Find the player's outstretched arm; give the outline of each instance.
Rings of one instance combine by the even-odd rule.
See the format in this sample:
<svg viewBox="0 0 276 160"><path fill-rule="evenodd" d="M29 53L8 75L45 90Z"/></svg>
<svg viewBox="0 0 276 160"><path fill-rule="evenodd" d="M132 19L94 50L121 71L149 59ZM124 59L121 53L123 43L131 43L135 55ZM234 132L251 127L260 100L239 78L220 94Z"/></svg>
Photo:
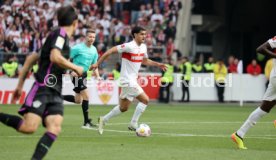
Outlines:
<svg viewBox="0 0 276 160"><path fill-rule="evenodd" d="M20 98L22 91L23 86L28 73L31 68L36 62L39 58L39 55L37 53L33 52L32 54L27 57L25 61L22 69L19 74L19 81L15 90L13 94L11 102L14 103Z"/></svg>
<svg viewBox="0 0 276 160"><path fill-rule="evenodd" d="M159 63L151 60L147 58L144 58L142 63L143 65L154 66L158 67L164 71L168 70L167 69L167 68L166 64L162 63Z"/></svg>
<svg viewBox="0 0 276 160"><path fill-rule="evenodd" d="M50 61L56 64L61 67L66 69L70 69L77 73L80 77L83 73L83 68L72 63L64 58L61 54L60 50L54 48L54 49L51 50L50 59Z"/></svg>
<svg viewBox="0 0 276 160"><path fill-rule="evenodd" d="M100 64L107 58L112 54L117 53L118 53L117 47L115 47L117 46L113 47L105 52L100 58L97 62L98 63L96 63L92 65L91 66L89 70L93 70L97 69Z"/></svg>
<svg viewBox="0 0 276 160"><path fill-rule="evenodd" d="M266 42L264 43L257 48L256 52L259 53L266 55L272 58L276 58L276 55L273 51L273 50L268 42Z"/></svg>

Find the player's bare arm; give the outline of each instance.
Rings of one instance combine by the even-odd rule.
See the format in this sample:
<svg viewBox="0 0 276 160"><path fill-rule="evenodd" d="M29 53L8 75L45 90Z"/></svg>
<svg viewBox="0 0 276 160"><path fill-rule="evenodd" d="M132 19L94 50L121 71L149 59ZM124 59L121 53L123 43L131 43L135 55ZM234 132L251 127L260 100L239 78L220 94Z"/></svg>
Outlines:
<svg viewBox="0 0 276 160"><path fill-rule="evenodd" d="M257 48L256 52L259 53L266 55L272 58L276 58L276 55L273 51L273 50L268 42L266 42L264 43Z"/></svg>
<svg viewBox="0 0 276 160"><path fill-rule="evenodd" d="M164 71L168 70L167 69L167 68L166 64L162 63L159 63L151 60L147 58L144 58L142 63L143 65L154 66L158 67Z"/></svg>
<svg viewBox="0 0 276 160"><path fill-rule="evenodd" d="M60 51L57 49L52 49L51 51L50 58L51 62L52 62L63 68L70 69L77 73L80 77L83 73L83 68L76 65L67 60L62 56Z"/></svg>
<svg viewBox="0 0 276 160"><path fill-rule="evenodd" d="M10 102L14 103L20 98L22 91L23 86L28 73L31 68L39 58L39 55L36 53L32 53L31 55L26 58L25 62L21 71L19 75L19 81L15 90L12 97L12 101Z"/></svg>
<svg viewBox="0 0 276 160"><path fill-rule="evenodd" d="M95 69L95 73L96 77L97 80L101 80L100 74L99 73L98 69L99 68Z"/></svg>
<svg viewBox="0 0 276 160"><path fill-rule="evenodd" d="M101 57L98 61L98 62L92 65L91 66L89 70L93 70L97 69L100 64L107 58L112 54L117 53L118 53L117 47L112 47L112 48L106 51Z"/></svg>

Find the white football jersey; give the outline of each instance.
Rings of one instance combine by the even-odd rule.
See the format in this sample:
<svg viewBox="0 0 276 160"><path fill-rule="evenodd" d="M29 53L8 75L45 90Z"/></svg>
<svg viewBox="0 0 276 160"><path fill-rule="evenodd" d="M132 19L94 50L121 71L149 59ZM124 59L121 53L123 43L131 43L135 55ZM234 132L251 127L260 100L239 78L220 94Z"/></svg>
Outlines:
<svg viewBox="0 0 276 160"><path fill-rule="evenodd" d="M140 69L143 58L148 58L147 49L146 45L145 44L141 44L139 47L136 42L133 39L133 41L126 43L117 46L117 49L122 58L121 70L120 75L120 82L122 86L128 86L130 87L138 85L137 81L139 69Z"/></svg>
<svg viewBox="0 0 276 160"><path fill-rule="evenodd" d="M270 45L272 49L274 49L275 54L276 54L275 50L276 52L276 36L268 40L268 42ZM273 63L276 64L276 59L273 59ZM276 65L273 65L273 68L276 69Z"/></svg>

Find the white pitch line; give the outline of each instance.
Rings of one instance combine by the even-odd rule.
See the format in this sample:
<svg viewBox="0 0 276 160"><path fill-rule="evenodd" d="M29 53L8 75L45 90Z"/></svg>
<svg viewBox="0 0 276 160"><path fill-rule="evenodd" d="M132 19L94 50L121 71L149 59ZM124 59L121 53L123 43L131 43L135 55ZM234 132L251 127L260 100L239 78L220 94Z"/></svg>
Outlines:
<svg viewBox="0 0 276 160"><path fill-rule="evenodd" d="M228 122L230 121L225 122L221 121L220 122L214 121L203 121L195 122L197 121L191 122L193 121L188 121L186 122L142 122L140 123L153 124L237 124L244 123L244 121L234 121ZM126 125L130 123L107 123L106 125L112 126L119 125ZM273 121L269 122L259 122L257 123L268 124L273 124Z"/></svg>
<svg viewBox="0 0 276 160"><path fill-rule="evenodd" d="M230 140L231 135L216 135L208 134L204 135L200 134L196 134L180 133L164 133L154 132L153 135L160 135L170 137L199 137L216 138L229 138ZM260 139L275 140L276 138L272 136L276 136L276 135L252 135L254 136L249 136L245 138L254 139ZM103 131L107 132L122 133L132 134L135 135L133 131L114 130L110 129L106 129ZM0 137L17 138L38 138L41 136L27 136L21 135L23 136L0 136ZM67 138L84 138L99 137L97 136L81 136L77 135L79 136L62 136L60 137ZM97 131L96 127L89 130L92 130ZM108 137L117 137L116 135L112 136L108 135Z"/></svg>

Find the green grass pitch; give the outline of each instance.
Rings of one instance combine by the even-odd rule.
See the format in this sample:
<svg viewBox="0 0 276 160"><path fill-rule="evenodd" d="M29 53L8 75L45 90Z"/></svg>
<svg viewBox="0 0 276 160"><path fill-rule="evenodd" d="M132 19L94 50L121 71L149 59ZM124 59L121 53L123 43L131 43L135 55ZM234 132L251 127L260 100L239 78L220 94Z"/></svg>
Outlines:
<svg viewBox="0 0 276 160"><path fill-rule="evenodd" d="M82 121L82 112L80 106L65 106L65 113L62 133L52 147L45 158L47 160L150 160L261 160L276 160L276 129L273 125L273 122L276 117L276 111L272 110L270 114L265 117L254 127L249 131L245 139L245 143L249 150L237 150L229 137L243 122L256 107L256 105L252 105L243 107L233 104L205 104L200 104L167 105L155 104L150 104L148 108L139 121L148 124L151 128L153 133L151 137L145 138L137 137L134 132L127 131L127 127L135 108L133 105L129 111L111 120L109 124L105 126L105 131L103 135L99 135L96 130L87 130L81 129ZM42 126L34 135L26 135L16 132L12 129L5 126L1 122L0 127L0 160L26 160L30 159L39 138L44 132ZM90 106L90 114L95 122L98 116L106 114L113 106ZM16 114L19 106L1 106L0 111Z"/></svg>

